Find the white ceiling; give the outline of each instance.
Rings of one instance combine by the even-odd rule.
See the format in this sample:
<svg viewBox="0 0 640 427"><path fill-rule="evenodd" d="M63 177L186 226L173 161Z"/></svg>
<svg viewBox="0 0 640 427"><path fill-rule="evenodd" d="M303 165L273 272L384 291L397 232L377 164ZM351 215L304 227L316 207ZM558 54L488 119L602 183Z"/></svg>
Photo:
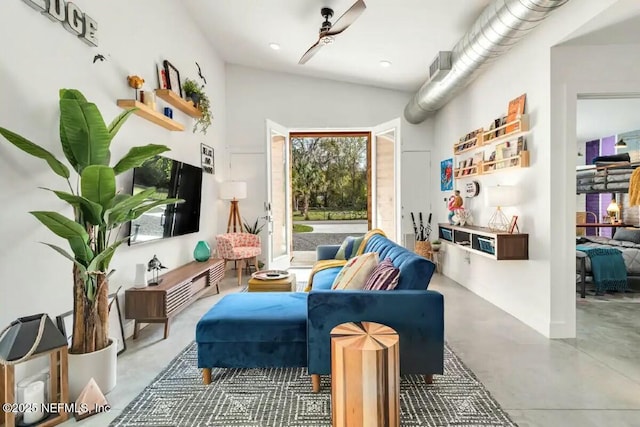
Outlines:
<svg viewBox="0 0 640 427"><path fill-rule="evenodd" d="M577 142L580 143L635 130L640 129L640 98L624 98L622 99L600 99L578 100L577 107Z"/></svg>
<svg viewBox="0 0 640 427"><path fill-rule="evenodd" d="M352 5L355 0L186 0L185 3L193 18L226 62L265 69L410 91L416 90L426 79L428 67L439 50L450 50L464 34L491 0L365 0L367 8L354 24L337 37L334 44L324 47L306 65L298 65L298 61L305 51L317 41L319 28L324 18L320 14L320 9L326 6L334 9L333 23ZM388 68L379 67L380 60L389 60L393 65ZM282 50L276 51L269 48L270 43L279 43Z"/></svg>

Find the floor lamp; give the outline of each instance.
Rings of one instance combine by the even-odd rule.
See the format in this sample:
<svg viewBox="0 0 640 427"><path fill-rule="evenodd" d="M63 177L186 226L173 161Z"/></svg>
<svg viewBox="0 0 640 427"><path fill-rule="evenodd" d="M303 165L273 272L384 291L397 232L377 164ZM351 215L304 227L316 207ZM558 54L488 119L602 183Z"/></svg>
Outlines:
<svg viewBox="0 0 640 427"><path fill-rule="evenodd" d="M230 200L231 202L227 229L227 233L234 232L243 232L243 226L238 204L238 201L247 197L247 187L246 182L236 181L226 181L221 183L220 190L220 198L224 200Z"/></svg>
<svg viewBox="0 0 640 427"><path fill-rule="evenodd" d="M496 208L496 211L492 215L488 223L489 228L493 231L500 231L504 232L508 230L510 222L504 214L501 208L507 206L513 206L517 204L518 200L518 188L514 186L499 186L486 187L486 192L485 190L487 206Z"/></svg>

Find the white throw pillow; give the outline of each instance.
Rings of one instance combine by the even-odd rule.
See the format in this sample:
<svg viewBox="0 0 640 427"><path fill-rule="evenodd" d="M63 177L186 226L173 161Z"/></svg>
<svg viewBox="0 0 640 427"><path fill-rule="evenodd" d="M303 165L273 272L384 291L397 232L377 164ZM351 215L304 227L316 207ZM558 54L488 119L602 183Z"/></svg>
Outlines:
<svg viewBox="0 0 640 427"><path fill-rule="evenodd" d="M337 290L362 290L368 277L378 264L379 260L377 252L370 252L354 257L348 260L333 282L332 289Z"/></svg>

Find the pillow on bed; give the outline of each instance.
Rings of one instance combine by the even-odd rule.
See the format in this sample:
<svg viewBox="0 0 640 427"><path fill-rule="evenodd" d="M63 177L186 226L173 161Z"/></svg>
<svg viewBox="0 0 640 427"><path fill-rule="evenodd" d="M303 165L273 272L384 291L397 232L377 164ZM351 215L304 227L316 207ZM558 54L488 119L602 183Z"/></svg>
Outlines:
<svg viewBox="0 0 640 427"><path fill-rule="evenodd" d="M607 162L630 162L630 157L629 153L620 153L620 154L600 156L594 158L591 164L595 164Z"/></svg>
<svg viewBox="0 0 640 427"><path fill-rule="evenodd" d="M632 228L618 228L615 233L613 238L614 240L623 241L634 242L632 243L640 244L640 229Z"/></svg>

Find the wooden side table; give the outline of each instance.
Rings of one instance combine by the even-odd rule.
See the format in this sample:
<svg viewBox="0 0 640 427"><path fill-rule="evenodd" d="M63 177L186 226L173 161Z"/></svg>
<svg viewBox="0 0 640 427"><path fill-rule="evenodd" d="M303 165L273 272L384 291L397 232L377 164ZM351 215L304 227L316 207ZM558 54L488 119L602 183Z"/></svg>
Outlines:
<svg viewBox="0 0 640 427"><path fill-rule="evenodd" d="M336 326L331 332L331 351L332 427L400 427L399 408L400 375L399 360L399 338L397 332L385 325L371 322L351 322Z"/></svg>

